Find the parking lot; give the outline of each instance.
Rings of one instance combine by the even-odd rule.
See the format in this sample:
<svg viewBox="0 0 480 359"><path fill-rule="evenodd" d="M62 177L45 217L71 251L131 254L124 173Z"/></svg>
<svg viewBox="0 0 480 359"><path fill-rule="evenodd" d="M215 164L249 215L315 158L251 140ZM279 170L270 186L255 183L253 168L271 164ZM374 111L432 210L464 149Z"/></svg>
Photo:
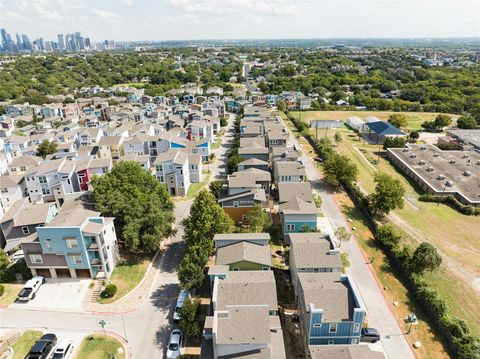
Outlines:
<svg viewBox="0 0 480 359"><path fill-rule="evenodd" d="M11 307L38 309L64 311L62 310L74 311L78 311L82 310L83 301L88 291L89 284L91 283L91 279L49 279L47 278L45 283L39 288L34 298L28 302L19 302L17 301L10 306Z"/></svg>

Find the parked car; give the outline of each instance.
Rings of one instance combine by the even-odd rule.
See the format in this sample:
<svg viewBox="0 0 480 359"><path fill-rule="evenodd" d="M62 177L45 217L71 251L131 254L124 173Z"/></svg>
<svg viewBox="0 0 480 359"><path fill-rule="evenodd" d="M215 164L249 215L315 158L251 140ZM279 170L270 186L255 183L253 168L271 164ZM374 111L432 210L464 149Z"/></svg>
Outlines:
<svg viewBox="0 0 480 359"><path fill-rule="evenodd" d="M19 250L15 252L9 257L9 258L12 263L23 262L25 261L25 258L23 250Z"/></svg>
<svg viewBox="0 0 480 359"><path fill-rule="evenodd" d="M369 342L374 343L380 340L380 335L377 329L373 328L363 328L361 332L361 337L360 341L365 342Z"/></svg>
<svg viewBox="0 0 480 359"><path fill-rule="evenodd" d="M36 293L41 285L45 282L45 278L40 276L37 276L27 281L23 288L18 295L17 300L22 301L28 301L34 298Z"/></svg>
<svg viewBox="0 0 480 359"><path fill-rule="evenodd" d="M182 289L179 294L174 312L173 317L174 322L177 322L181 320L180 312L186 300L190 298L190 293L187 289Z"/></svg>
<svg viewBox="0 0 480 359"><path fill-rule="evenodd" d="M68 359L72 358L74 349L72 342L68 340L64 340L58 344L53 353L52 359Z"/></svg>
<svg viewBox="0 0 480 359"><path fill-rule="evenodd" d="M26 359L44 359L49 358L53 348L57 342L57 338L55 334L45 334L37 341L35 343L25 358Z"/></svg>
<svg viewBox="0 0 480 359"><path fill-rule="evenodd" d="M183 335L180 329L175 329L171 332L169 342L167 347L167 351L166 358L169 359L175 359L180 357L181 355L181 351Z"/></svg>

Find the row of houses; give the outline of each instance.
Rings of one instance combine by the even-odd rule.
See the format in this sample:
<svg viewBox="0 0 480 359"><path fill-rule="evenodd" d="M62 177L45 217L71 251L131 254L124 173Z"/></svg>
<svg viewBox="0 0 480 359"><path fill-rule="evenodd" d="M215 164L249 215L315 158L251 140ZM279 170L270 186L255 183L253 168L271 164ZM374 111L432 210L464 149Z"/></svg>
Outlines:
<svg viewBox="0 0 480 359"><path fill-rule="evenodd" d="M289 133L279 119L272 119L265 108L252 106L244 108L244 116L240 123L240 145L238 151L240 159L237 171L228 176L226 183L218 201L226 213L230 215L236 222L244 222L248 212L257 206L265 208L275 208L274 201L278 201L278 211L281 221L283 234L299 232L303 230L315 230L317 226L317 209L314 202L311 186L307 181L305 168L300 158L300 153L297 149L288 146Z"/></svg>
<svg viewBox="0 0 480 359"><path fill-rule="evenodd" d="M47 121L45 116L29 128L16 127L24 121L12 114L0 116L0 124L15 134L0 138L0 222L2 229L0 236L0 247L9 253L23 248L27 264L33 273L49 277L108 277L115 266L116 258L116 236L114 230L114 218L102 218L99 213L85 208L84 194L90 190L92 178L109 173L116 162L123 161L135 161L157 178L173 197L186 195L192 183L202 182L204 174L203 165L210 160L211 147L221 129L219 113L225 114L223 105L214 98L202 104L174 105L148 103L136 105L135 112L129 111L131 104L125 104L125 116L120 116L117 110L115 117L107 121L84 112L90 107L82 105L88 101L76 101L80 116L67 119L69 123L58 127L37 125ZM56 148L44 157L39 155L39 146L45 141L56 144ZM148 115L156 111L160 116ZM140 113L139 117L130 115ZM81 99L91 101L95 99Z"/></svg>

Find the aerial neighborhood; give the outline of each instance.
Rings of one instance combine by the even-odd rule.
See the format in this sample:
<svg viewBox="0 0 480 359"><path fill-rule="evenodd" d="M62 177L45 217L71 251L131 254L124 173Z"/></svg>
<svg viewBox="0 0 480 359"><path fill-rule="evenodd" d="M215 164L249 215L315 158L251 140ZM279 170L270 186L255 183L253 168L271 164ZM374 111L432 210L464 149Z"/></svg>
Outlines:
<svg viewBox="0 0 480 359"><path fill-rule="evenodd" d="M47 41L17 34L16 41L1 28L0 61L0 358L80 358L317 359L446 358L471 359L480 358L479 272L480 159L479 54L474 46L414 47L352 44L315 45L275 40L256 46L198 42L164 46L154 42L119 43L109 40L96 44L78 32Z"/></svg>

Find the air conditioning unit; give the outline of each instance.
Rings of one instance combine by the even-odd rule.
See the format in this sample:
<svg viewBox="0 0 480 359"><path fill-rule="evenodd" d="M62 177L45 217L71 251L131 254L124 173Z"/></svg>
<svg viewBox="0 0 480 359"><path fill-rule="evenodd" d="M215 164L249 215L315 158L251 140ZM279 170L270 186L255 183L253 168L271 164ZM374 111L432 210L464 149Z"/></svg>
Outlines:
<svg viewBox="0 0 480 359"><path fill-rule="evenodd" d="M467 176L471 176L472 173L470 171L466 170L463 172L463 175L469 177Z"/></svg>
<svg viewBox="0 0 480 359"><path fill-rule="evenodd" d="M426 171L431 172L435 169L431 166L427 166Z"/></svg>
<svg viewBox="0 0 480 359"><path fill-rule="evenodd" d="M456 163L455 159L452 159L448 162L451 164L455 164Z"/></svg>
<svg viewBox="0 0 480 359"><path fill-rule="evenodd" d="M425 163L425 161L423 160L421 160L417 163L420 165L424 165Z"/></svg>
<svg viewBox="0 0 480 359"><path fill-rule="evenodd" d="M427 147L422 145L421 147L420 145L420 150L426 150L427 148Z"/></svg>
<svg viewBox="0 0 480 359"><path fill-rule="evenodd" d="M452 187L454 185L453 181L447 180L445 184L447 187Z"/></svg>
<svg viewBox="0 0 480 359"><path fill-rule="evenodd" d="M441 174L440 173L437 177L438 180L444 180L445 178L445 176Z"/></svg>
<svg viewBox="0 0 480 359"><path fill-rule="evenodd" d="M416 158L416 154L412 153L409 157L412 158Z"/></svg>

